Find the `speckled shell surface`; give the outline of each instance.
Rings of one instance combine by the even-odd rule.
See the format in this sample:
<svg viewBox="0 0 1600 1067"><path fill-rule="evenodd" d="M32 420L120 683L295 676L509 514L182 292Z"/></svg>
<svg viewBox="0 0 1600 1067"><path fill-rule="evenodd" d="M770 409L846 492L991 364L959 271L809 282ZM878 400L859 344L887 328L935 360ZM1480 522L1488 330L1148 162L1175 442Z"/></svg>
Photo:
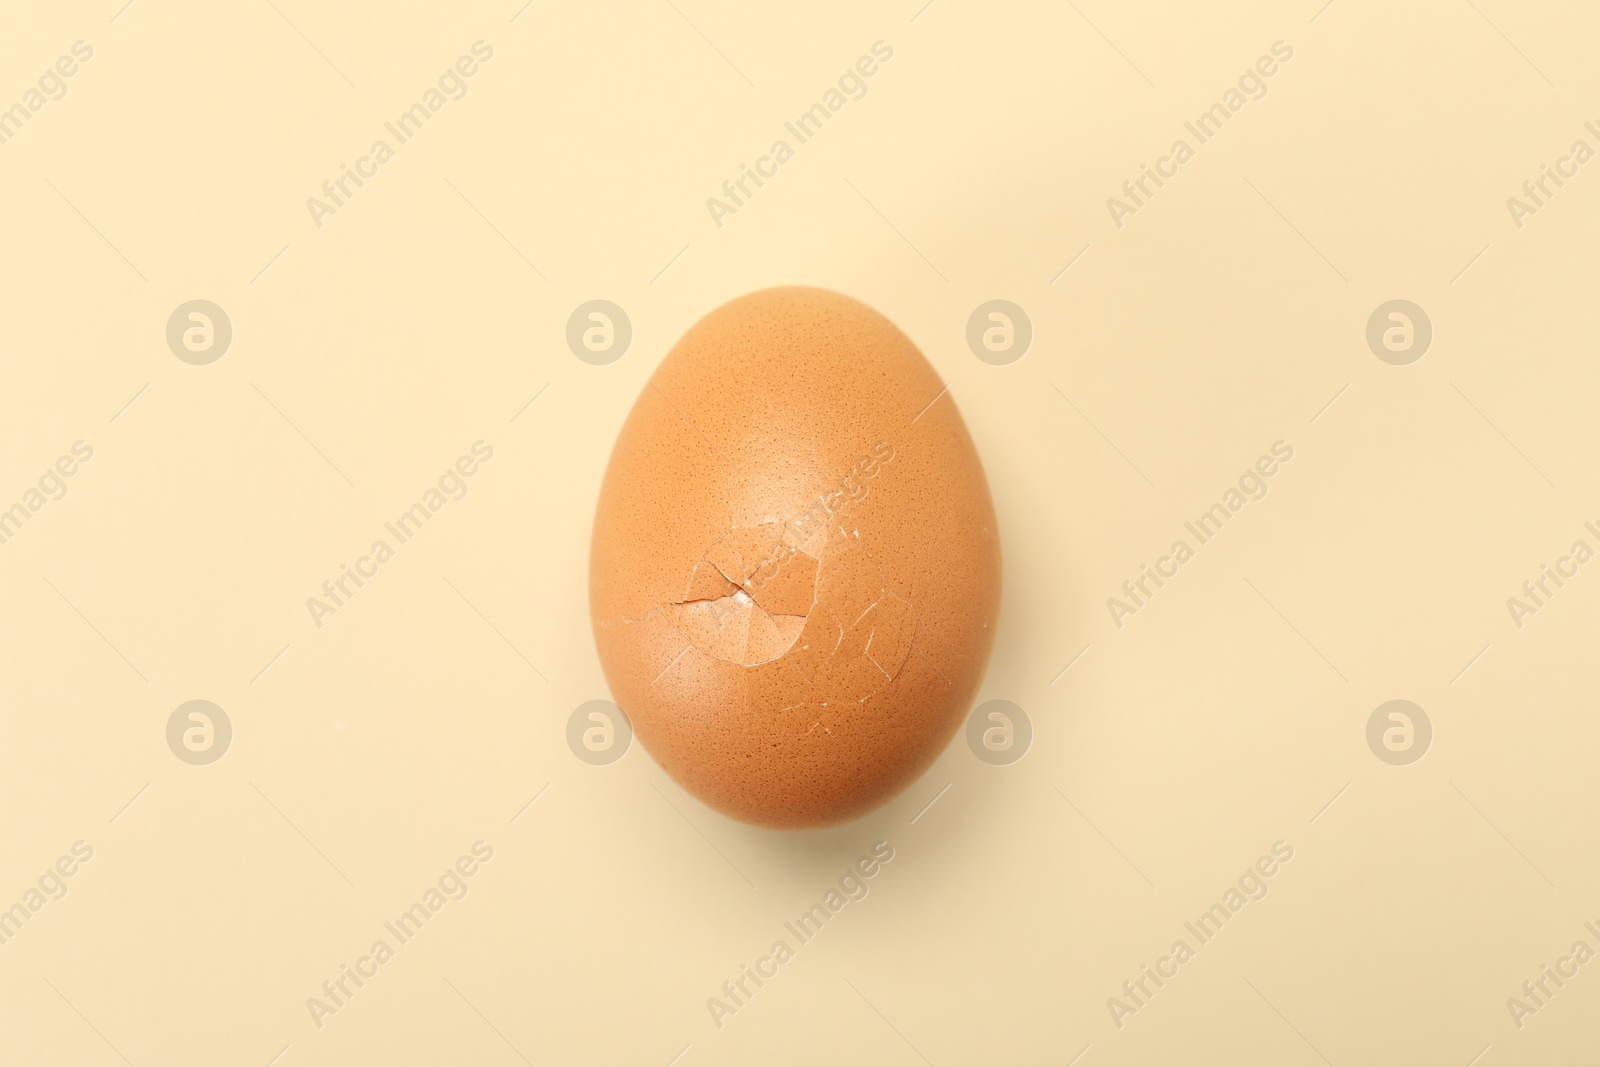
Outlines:
<svg viewBox="0 0 1600 1067"><path fill-rule="evenodd" d="M851 298L817 288L778 288L745 295L711 312L684 334L651 377L620 431L599 495L590 558L591 613L599 655L613 695L651 756L688 792L733 818L775 828L821 827L855 818L893 797L927 768L955 733L979 686L993 642L1001 588L999 540L988 486L968 432L944 384L912 342L881 314Z"/></svg>

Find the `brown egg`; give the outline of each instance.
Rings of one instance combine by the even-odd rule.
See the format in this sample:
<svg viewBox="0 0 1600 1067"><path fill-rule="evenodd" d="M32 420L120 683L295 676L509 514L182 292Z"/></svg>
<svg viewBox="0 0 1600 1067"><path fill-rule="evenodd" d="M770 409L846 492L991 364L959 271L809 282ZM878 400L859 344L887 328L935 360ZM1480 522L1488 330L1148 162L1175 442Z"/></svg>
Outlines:
<svg viewBox="0 0 1600 1067"><path fill-rule="evenodd" d="M682 787L716 809L745 822L780 828L820 827L858 817L896 795L931 764L956 731L977 690L992 646L1001 588L999 541L988 486L968 432L943 382L909 339L875 310L835 292L793 286L752 293L717 308L689 329L653 374L620 431L599 495L590 560L591 613L599 655L613 694L648 751Z"/></svg>

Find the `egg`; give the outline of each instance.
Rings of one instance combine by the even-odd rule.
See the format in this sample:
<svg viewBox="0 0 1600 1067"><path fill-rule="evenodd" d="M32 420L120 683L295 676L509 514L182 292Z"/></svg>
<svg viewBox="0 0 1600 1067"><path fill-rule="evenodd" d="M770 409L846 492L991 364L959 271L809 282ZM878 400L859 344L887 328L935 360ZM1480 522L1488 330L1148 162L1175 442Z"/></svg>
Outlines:
<svg viewBox="0 0 1600 1067"><path fill-rule="evenodd" d="M883 315L850 297L817 288L787 287L751 293L716 308L689 329L651 376L620 430L598 497L590 557L591 616L599 657L613 696L651 756L684 789L711 807L749 824L788 829L823 827L859 817L898 794L933 762L956 732L979 686L993 644L1001 589L1000 551L992 500L977 452L947 387L913 343Z"/></svg>

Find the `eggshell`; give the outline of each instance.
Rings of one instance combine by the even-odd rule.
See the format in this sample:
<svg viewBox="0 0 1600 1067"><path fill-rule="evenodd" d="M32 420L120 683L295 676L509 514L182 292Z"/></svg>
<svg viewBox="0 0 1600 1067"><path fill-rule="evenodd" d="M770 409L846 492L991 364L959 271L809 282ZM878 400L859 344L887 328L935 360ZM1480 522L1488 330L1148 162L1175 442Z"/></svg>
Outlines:
<svg viewBox="0 0 1600 1067"><path fill-rule="evenodd" d="M992 646L1001 590L1000 551L991 498L978 456L947 388L911 341L877 311L838 293L794 286L751 293L710 312L685 334L652 375L619 433L597 504L590 564L591 613L599 655L613 695L651 756L686 790L731 817L772 828L820 827L858 817L896 795L929 766L956 731L977 690Z"/></svg>

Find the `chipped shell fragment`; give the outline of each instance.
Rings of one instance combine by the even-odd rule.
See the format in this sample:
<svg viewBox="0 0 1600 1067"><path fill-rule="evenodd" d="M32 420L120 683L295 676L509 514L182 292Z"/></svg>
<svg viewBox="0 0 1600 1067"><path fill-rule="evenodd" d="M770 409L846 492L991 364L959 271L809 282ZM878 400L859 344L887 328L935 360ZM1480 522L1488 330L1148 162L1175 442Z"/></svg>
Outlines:
<svg viewBox="0 0 1600 1067"><path fill-rule="evenodd" d="M752 293L717 308L689 329L652 375L621 429L599 494L590 559L591 612L600 659L612 691L648 752L686 790L729 816L757 825L795 829L832 825L858 817L894 797L930 765L955 733L978 688L993 642L1001 588L999 539L988 486L969 434L943 383L913 343L883 316L851 297L795 286Z"/></svg>

